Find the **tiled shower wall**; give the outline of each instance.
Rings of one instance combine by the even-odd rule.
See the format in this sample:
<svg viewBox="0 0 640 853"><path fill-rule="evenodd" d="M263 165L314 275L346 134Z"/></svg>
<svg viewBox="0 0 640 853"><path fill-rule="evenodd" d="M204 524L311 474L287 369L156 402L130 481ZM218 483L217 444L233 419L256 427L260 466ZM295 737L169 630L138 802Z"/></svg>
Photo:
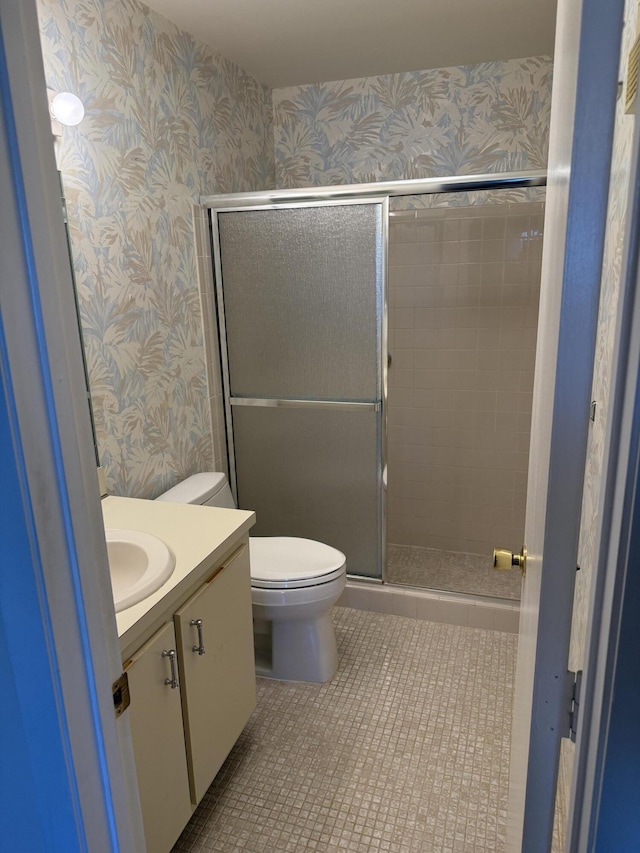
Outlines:
<svg viewBox="0 0 640 853"><path fill-rule="evenodd" d="M389 265L389 347L393 362L389 371L388 494L389 542L455 551L490 554L495 545L519 551L523 541L529 439L542 247L543 203L488 204L469 207L393 211L390 222Z"/></svg>

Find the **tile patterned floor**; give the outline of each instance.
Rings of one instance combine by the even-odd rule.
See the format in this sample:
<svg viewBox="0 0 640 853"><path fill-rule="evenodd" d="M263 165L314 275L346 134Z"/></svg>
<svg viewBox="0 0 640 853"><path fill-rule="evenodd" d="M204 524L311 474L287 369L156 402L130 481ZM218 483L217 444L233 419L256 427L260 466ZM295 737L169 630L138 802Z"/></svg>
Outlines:
<svg viewBox="0 0 640 853"><path fill-rule="evenodd" d="M440 590L495 597L520 601L521 589L521 576L518 571L498 572L492 569L490 556L463 553L403 545L389 544L387 551L387 572L386 577L389 582Z"/></svg>
<svg viewBox="0 0 640 853"><path fill-rule="evenodd" d="M419 853L501 853L504 843L511 710L517 638L511 634L428 622L343 608L333 609L341 661L338 675L327 685L294 684L258 678L258 705L250 722L175 847L173 853L234 853L283 853L309 851L328 853Z"/></svg>

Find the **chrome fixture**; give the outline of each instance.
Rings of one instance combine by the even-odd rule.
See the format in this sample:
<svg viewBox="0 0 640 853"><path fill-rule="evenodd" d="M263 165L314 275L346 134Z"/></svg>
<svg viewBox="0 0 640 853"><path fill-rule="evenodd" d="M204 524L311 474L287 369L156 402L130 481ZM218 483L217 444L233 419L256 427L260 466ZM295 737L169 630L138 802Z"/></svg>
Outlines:
<svg viewBox="0 0 640 853"><path fill-rule="evenodd" d="M176 689L179 685L176 666L176 651L172 649L173 650L163 650L162 657L168 657L170 662L171 670L171 677L165 679L164 684L171 687L172 689Z"/></svg>
<svg viewBox="0 0 640 853"><path fill-rule="evenodd" d="M197 628L198 636L198 645L194 645L192 648L192 652L196 652L200 655L205 655L205 649L203 639L203 624L202 619L191 619L189 625Z"/></svg>

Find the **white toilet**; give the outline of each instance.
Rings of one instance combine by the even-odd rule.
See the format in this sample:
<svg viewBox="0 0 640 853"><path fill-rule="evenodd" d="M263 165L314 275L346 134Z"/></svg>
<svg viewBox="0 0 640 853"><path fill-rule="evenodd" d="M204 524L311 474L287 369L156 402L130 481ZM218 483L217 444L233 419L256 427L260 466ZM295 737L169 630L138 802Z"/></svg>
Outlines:
<svg viewBox="0 0 640 853"><path fill-rule="evenodd" d="M252 537L250 541L251 580L257 674L283 680L324 682L334 677L338 664L337 646L330 611L344 589L346 581L346 557L334 548L313 540L289 537ZM208 472L193 475L161 495L156 500L230 508L236 508L225 474Z"/></svg>

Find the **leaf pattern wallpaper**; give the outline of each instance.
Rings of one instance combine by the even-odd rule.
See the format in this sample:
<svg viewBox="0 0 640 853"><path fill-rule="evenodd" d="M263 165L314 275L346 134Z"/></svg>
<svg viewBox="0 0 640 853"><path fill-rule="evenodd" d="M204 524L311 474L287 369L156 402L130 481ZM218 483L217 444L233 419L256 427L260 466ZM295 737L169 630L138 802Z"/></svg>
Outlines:
<svg viewBox="0 0 640 853"><path fill-rule="evenodd" d="M207 371L198 280L198 264L192 208L200 195L274 188L545 167L548 134L551 60L539 57L306 86L273 91L136 0L38 0L45 73L50 90L76 92L85 103L86 117L77 128L64 128L59 153L100 456L110 493L152 498L185 476L220 464L220 404ZM443 197L396 200L396 207L445 204ZM473 194L457 194L448 204L474 204ZM531 198L526 191L513 191L508 201Z"/></svg>
<svg viewBox="0 0 640 853"><path fill-rule="evenodd" d="M69 227L100 456L110 493L151 498L191 473L212 468L214 462L192 211L199 195L274 187L271 90L135 0L39 0L39 16L47 86L56 92L68 90L81 96L87 116L77 128L63 128L59 160L68 211Z"/></svg>
<svg viewBox="0 0 640 853"><path fill-rule="evenodd" d="M550 113L552 60L543 56L292 87L273 91L276 180L279 188L419 178L448 175L546 168Z"/></svg>

